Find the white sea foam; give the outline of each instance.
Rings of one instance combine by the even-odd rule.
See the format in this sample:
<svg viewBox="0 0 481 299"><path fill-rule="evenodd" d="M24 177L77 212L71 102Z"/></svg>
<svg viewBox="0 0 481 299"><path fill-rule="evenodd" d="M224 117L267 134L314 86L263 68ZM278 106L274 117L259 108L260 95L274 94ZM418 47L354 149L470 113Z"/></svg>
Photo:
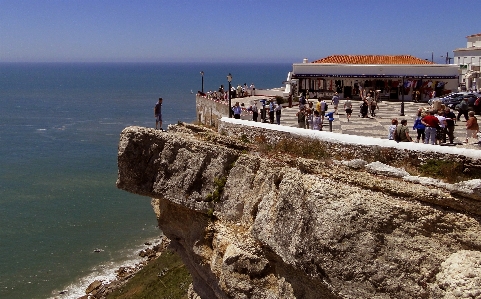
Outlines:
<svg viewBox="0 0 481 299"><path fill-rule="evenodd" d="M116 277L116 271L121 267L129 267L134 266L139 263L146 260L138 255L139 252L151 246L159 243L160 239L161 238L157 237L145 241L145 243L150 243L151 245L146 245L144 244L137 246L133 249L128 250L125 258L119 261L112 261L97 265L91 269L91 273L59 289L52 290L52 295L47 299L76 299L82 296L86 295L85 291L90 284L96 280L102 281L104 283L112 282Z"/></svg>

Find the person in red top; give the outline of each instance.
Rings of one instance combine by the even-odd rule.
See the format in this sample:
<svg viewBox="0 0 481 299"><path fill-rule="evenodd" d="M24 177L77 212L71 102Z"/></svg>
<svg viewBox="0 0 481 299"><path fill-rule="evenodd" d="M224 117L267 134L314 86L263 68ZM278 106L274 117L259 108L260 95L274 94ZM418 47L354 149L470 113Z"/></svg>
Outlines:
<svg viewBox="0 0 481 299"><path fill-rule="evenodd" d="M421 121L425 126L425 139L424 143L427 144L431 143L433 145L435 144L436 138L436 129L439 125L439 120L438 118L434 116L435 112L436 111L429 111L429 114L424 117Z"/></svg>

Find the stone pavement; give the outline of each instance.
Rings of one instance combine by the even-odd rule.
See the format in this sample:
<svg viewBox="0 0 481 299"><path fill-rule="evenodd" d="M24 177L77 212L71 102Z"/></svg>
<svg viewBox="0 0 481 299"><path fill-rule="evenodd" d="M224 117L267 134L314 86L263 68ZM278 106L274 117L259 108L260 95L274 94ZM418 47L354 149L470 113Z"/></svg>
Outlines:
<svg viewBox="0 0 481 299"><path fill-rule="evenodd" d="M388 129L393 118L397 118L399 122L403 119L407 119L411 137L416 140L417 134L415 130L412 130L412 126L416 117L418 109L422 107L431 107L426 103L422 103L404 102L404 116L400 116L401 102L388 102L384 101L378 104L378 109L375 117L363 118L359 116L361 102L353 99L353 113L348 123L344 109L344 100L341 100L339 106L339 115L334 115L334 120L332 124L332 131L339 133L362 136L367 136L385 139L388 139ZM295 106L291 108L285 108L282 110L281 125L295 127L297 127L297 119L296 114L299 108ZM461 117L462 120L457 122L455 129L455 138L454 142L462 143L465 139L465 119ZM456 146L466 148L481 149L481 146L474 144L464 144ZM324 121L323 131L329 131L329 123L326 117ZM328 112L335 111L333 106L328 100ZM458 111L453 111L456 115Z"/></svg>

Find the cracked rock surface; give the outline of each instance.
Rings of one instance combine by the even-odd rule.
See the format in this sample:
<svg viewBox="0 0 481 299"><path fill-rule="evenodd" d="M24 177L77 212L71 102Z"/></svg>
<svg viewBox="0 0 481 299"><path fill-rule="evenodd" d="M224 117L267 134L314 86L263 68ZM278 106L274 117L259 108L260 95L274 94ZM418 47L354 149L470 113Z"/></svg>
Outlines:
<svg viewBox="0 0 481 299"><path fill-rule="evenodd" d="M481 286L480 275L481 236L479 182L474 181L461 184L422 183L420 179L406 178L404 171L375 171L387 168L356 161L349 163L310 160L299 157L282 157L261 155L238 141L201 128L195 126L170 128L168 133L140 127L127 127L120 136L118 163L119 171L117 186L126 191L151 197L160 229L171 241L171 246L177 250L193 276L193 284L189 293L191 298L445 298L479 298Z"/></svg>

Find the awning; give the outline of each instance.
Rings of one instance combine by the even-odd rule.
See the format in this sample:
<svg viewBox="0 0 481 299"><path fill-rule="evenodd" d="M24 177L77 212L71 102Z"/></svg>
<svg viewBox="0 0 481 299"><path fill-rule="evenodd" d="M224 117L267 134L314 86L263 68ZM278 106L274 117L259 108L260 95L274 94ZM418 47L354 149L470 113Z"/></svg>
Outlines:
<svg viewBox="0 0 481 299"><path fill-rule="evenodd" d="M417 75L418 76L404 75L380 75L378 74L374 75L364 74L360 75L344 74L340 75L336 74L293 74L292 78L296 79L305 78L317 78L324 77L347 78L395 78L399 79L403 78L410 79L410 78L415 79L458 79L459 76L435 76L425 75L421 76Z"/></svg>

